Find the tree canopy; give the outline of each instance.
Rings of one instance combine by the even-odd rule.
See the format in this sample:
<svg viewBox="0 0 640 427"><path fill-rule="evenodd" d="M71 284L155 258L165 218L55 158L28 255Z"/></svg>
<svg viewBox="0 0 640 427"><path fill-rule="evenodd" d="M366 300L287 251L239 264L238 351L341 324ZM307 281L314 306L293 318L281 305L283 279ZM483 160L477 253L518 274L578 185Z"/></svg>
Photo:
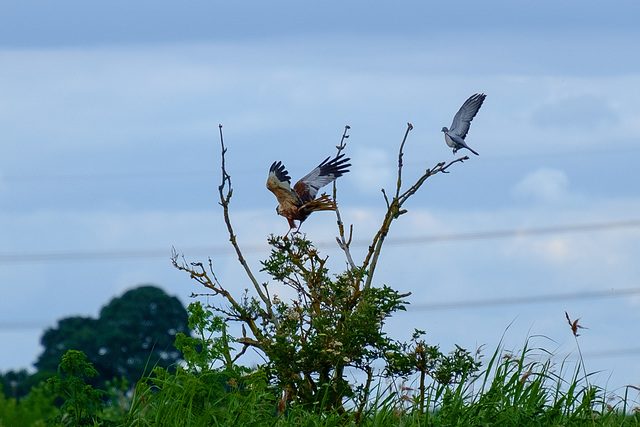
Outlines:
<svg viewBox="0 0 640 427"><path fill-rule="evenodd" d="M39 371L56 371L63 355L70 349L83 351L100 375L92 379L95 385L123 377L133 383L139 379L154 366L168 367L178 361L181 355L174 345L175 335L180 332L189 335L188 316L185 308L177 298L169 296L160 288L153 286L141 286L113 299L102 308L98 319L87 317L70 317L59 320L57 327L47 329L41 340L44 350L35 364Z"/></svg>

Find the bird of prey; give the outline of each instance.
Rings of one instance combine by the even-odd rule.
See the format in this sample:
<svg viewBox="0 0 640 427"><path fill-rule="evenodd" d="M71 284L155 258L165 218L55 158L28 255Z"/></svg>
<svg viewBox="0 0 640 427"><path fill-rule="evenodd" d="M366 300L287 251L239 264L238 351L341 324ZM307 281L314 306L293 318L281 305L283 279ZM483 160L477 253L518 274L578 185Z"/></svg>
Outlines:
<svg viewBox="0 0 640 427"><path fill-rule="evenodd" d="M453 148L454 155L459 149L466 148L476 155L480 155L468 146L464 140L469 130L471 122L482 105L486 95L482 93L483 94L474 94L466 100L454 117L451 128L443 127L441 131L445 133L445 140L448 146Z"/></svg>
<svg viewBox="0 0 640 427"><path fill-rule="evenodd" d="M288 234L295 226L294 219L299 221L298 231L303 221L314 211L331 210L336 210L336 203L324 192L320 197L316 198L319 189L332 182L345 173L349 172L348 167L352 165L347 162L351 159L345 158L343 153L330 160L329 156L314 169L301 179L291 188L291 179L283 164L279 161L273 163L270 168L266 186L270 191L274 193L279 203L276 208L276 212L287 219L290 227Z"/></svg>

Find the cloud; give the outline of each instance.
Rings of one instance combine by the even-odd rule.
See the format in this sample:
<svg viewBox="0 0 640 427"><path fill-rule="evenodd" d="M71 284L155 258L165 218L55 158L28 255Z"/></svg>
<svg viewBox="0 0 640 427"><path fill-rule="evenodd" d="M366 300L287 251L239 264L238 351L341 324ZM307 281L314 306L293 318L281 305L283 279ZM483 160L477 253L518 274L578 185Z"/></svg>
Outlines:
<svg viewBox="0 0 640 427"><path fill-rule="evenodd" d="M533 199L537 201L548 202L560 200L567 196L567 190L569 182L565 172L554 169L542 168L527 175L513 187L512 193L517 197L527 199Z"/></svg>
<svg viewBox="0 0 640 427"><path fill-rule="evenodd" d="M576 254L580 254L580 247L576 244L576 239L567 238L566 236L559 236L557 237L546 238L527 244L522 244L521 250L526 253L528 253L532 256L540 259L549 263L558 265L567 263L572 257L575 258Z"/></svg>
<svg viewBox="0 0 640 427"><path fill-rule="evenodd" d="M572 129L579 129L584 130L597 128L614 126L619 120L618 114L606 98L599 96L587 95L569 96L568 97L552 102L544 104L534 111L531 118L534 124L547 128Z"/></svg>

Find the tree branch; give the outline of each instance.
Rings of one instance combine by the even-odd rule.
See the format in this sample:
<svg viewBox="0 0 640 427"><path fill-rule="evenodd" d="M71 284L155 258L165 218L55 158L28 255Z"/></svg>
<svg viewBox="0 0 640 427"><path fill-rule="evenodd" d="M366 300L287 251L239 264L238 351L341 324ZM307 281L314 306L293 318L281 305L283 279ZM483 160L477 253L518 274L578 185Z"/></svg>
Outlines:
<svg viewBox="0 0 640 427"><path fill-rule="evenodd" d="M389 231L392 222L407 211L401 207L413 194L415 194L428 178L438 173L448 173L447 169L455 163L469 159L468 155L447 163L443 162L439 163L432 169L427 169L423 175L408 189L402 193L402 179L404 148L409 133L413 128L412 124L407 122L407 128L398 153L398 169L395 195L390 201L384 189L382 191L387 207L387 210L381 226L375 236L363 263L362 268L367 270L367 276L364 289L368 289L371 284L383 243Z"/></svg>
<svg viewBox="0 0 640 427"><path fill-rule="evenodd" d="M345 238L344 228L337 202L337 190L336 181L333 182L333 199L336 203L336 209L335 211L339 233L339 237L335 237L339 246L345 253L347 261L352 269L357 269L357 266L353 260L350 250L350 246L353 234L353 225L350 225L349 232L349 239ZM348 131L351 127L346 125L339 145L335 147L338 149L337 156L346 148L346 144L345 140L349 138Z"/></svg>
<svg viewBox="0 0 640 427"><path fill-rule="evenodd" d="M245 259L237 242L236 237L231 224L229 213L229 202L232 195L231 176L226 172L225 155L227 150L224 144L222 129L222 125L219 126L221 149L221 165L222 181L218 188L219 191L220 203L223 208L224 219L229 235L229 239L236 252L238 259L261 299L265 303L267 312L277 329L279 326L279 321L273 311L271 301L262 290ZM226 187L226 196L225 194Z"/></svg>

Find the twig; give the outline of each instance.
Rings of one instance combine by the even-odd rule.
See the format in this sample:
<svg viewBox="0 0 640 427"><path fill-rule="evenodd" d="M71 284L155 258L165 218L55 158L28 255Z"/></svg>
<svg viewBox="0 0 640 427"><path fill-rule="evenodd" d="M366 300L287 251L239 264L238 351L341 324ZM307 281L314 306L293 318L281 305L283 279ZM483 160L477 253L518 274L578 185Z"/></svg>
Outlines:
<svg viewBox="0 0 640 427"><path fill-rule="evenodd" d="M352 269L357 269L357 267L350 252L350 246L353 235L353 225L350 225L349 234L349 238L345 239L344 226L338 206L337 201L337 190L336 181L333 182L333 199L336 205L336 209L335 211L339 233L339 237L335 237L339 246L345 253L345 255L349 264ZM345 139L349 138L348 131L351 127L346 124L341 140L340 145L336 146L338 156L346 147Z"/></svg>
<svg viewBox="0 0 640 427"><path fill-rule="evenodd" d="M232 195L231 176L226 172L225 155L227 150L224 144L222 129L222 125L219 125L220 140L221 146L221 165L222 181L218 188L219 191L220 203L223 208L224 219L229 235L229 239L236 252L238 259L261 299L265 303L268 314L272 319L276 328L279 328L279 322L272 309L272 305L270 300L261 289L259 284L245 259L237 242L230 219L229 212L229 202ZM227 187L226 196L224 192Z"/></svg>
<svg viewBox="0 0 640 427"><path fill-rule="evenodd" d="M362 269L367 269L367 276L364 289L368 289L371 284L383 243L389 231L392 222L407 211L401 207L412 195L416 193L426 180L430 177L438 173L448 173L447 170L451 165L468 159L468 156L461 157L448 163L443 162L439 163L432 169L427 169L423 175L408 189L402 193L402 179L404 148L409 133L413 128L412 123L407 123L407 128L398 153L398 171L395 195L390 201L384 189L382 191L387 207L387 212L384 218L381 226L374 238L368 252L362 265Z"/></svg>
<svg viewBox="0 0 640 427"><path fill-rule="evenodd" d="M448 173L447 169L454 164L458 162L462 162L469 159L468 155L454 160L448 163L443 162L439 163L432 169L427 169L423 175L407 190L403 194L399 196L399 200L401 205L411 196L417 192L427 178L434 175L438 173Z"/></svg>
<svg viewBox="0 0 640 427"><path fill-rule="evenodd" d="M404 148L409 132L414 129L411 123L407 123L407 129L399 149L398 160L398 173L396 189L396 198L398 197L401 189L402 181L402 174L403 162Z"/></svg>

